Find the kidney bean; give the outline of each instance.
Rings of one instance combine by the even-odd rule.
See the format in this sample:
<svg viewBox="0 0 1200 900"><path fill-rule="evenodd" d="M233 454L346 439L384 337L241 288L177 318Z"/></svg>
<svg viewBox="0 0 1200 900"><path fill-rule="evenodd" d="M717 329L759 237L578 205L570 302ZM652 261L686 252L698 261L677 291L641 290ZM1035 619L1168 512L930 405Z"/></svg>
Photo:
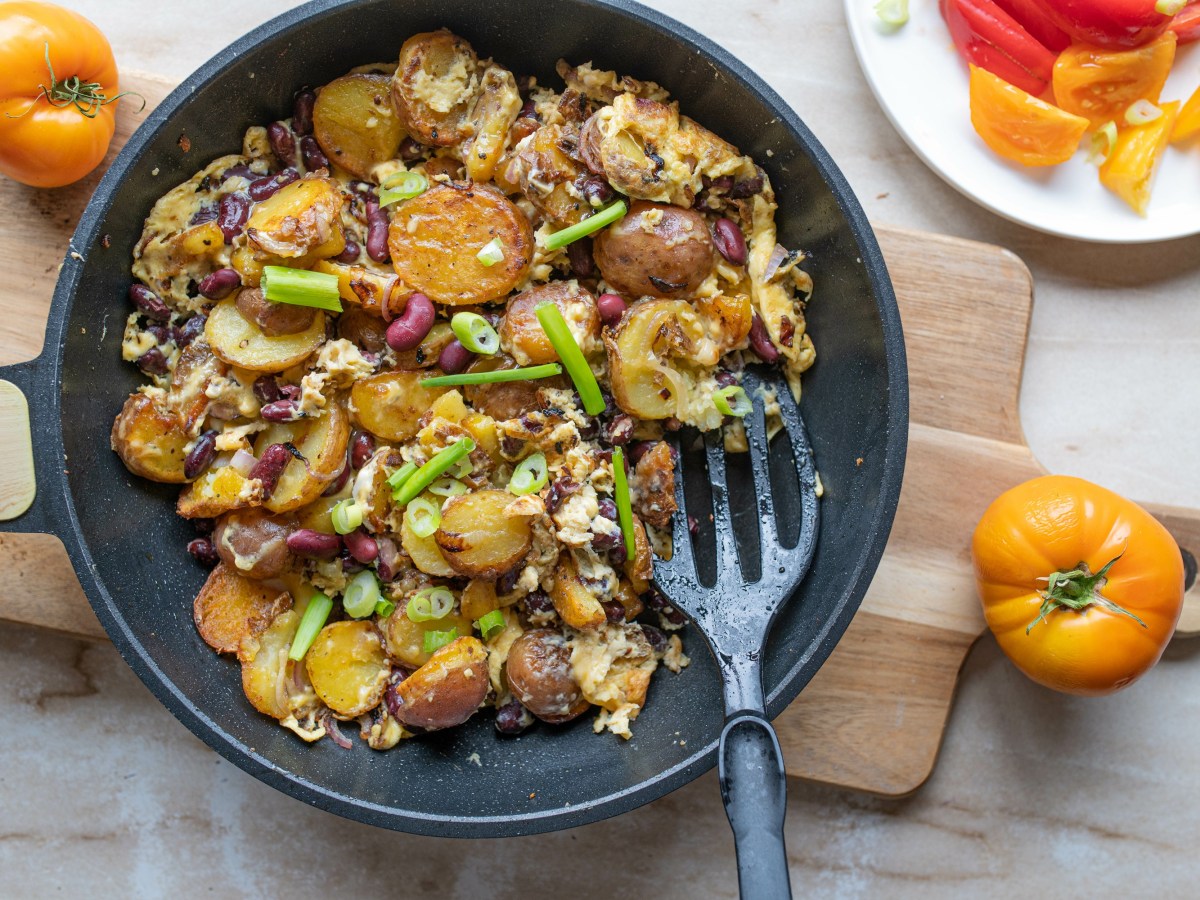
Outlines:
<svg viewBox="0 0 1200 900"><path fill-rule="evenodd" d="M248 186L248 193L251 200L258 202L267 199L283 187L299 179L299 171L294 168L286 168L274 175L257 179Z"/></svg>
<svg viewBox="0 0 1200 900"><path fill-rule="evenodd" d="M713 232L714 243L717 249L730 263L740 266L745 265L747 258L747 248L745 239L741 229L736 223L727 218L720 218L715 222Z"/></svg>
<svg viewBox="0 0 1200 900"><path fill-rule="evenodd" d="M394 541L385 537L376 538L379 551L376 563L376 570L379 577L385 583L393 581L401 572L403 565L402 559Z"/></svg>
<svg viewBox="0 0 1200 900"><path fill-rule="evenodd" d="M290 399L281 399L262 406L260 410L260 415L265 421L277 423L293 422L303 417L297 402Z"/></svg>
<svg viewBox="0 0 1200 900"><path fill-rule="evenodd" d="M600 175L592 175L583 179L579 186L580 191L584 199L593 207L600 207L614 198L614 191L605 178Z"/></svg>
<svg viewBox="0 0 1200 900"><path fill-rule="evenodd" d="M322 496L333 496L339 493L344 487L349 478L351 472L351 468L347 461L341 469L337 476L331 481L329 485L323 492Z"/></svg>
<svg viewBox="0 0 1200 900"><path fill-rule="evenodd" d="M136 360L136 364L144 373L152 375L165 375L169 368L166 358L159 348L154 347L144 353Z"/></svg>
<svg viewBox="0 0 1200 900"><path fill-rule="evenodd" d="M626 561L628 556L625 544L623 538L617 540L615 544L609 551L609 561L612 566L622 566Z"/></svg>
<svg viewBox="0 0 1200 900"><path fill-rule="evenodd" d="M386 338L387 344L395 351L402 352L414 349L425 339L434 324L436 312L432 302L425 294L417 292L409 296L403 313L391 322L387 329Z"/></svg>
<svg viewBox="0 0 1200 900"><path fill-rule="evenodd" d="M751 348L759 358L768 363L776 363L781 355L770 339L763 321L756 311L753 315L751 327L749 333L749 342Z"/></svg>
<svg viewBox="0 0 1200 900"><path fill-rule="evenodd" d="M761 192L765 181L761 175L756 175L755 177L742 181L734 183L728 190L727 196L732 199L745 199Z"/></svg>
<svg viewBox="0 0 1200 900"><path fill-rule="evenodd" d="M421 158L424 152L424 147L418 142L411 137L405 137L401 143L398 151L400 158L406 162L413 162Z"/></svg>
<svg viewBox="0 0 1200 900"><path fill-rule="evenodd" d="M389 220L386 212L375 199L367 199L365 206L368 229L366 244L368 256L373 260L380 263L387 263L390 258L390 252L388 246L388 236Z"/></svg>
<svg viewBox="0 0 1200 900"><path fill-rule="evenodd" d="M555 610L552 599L544 592L540 590L536 590L526 595L523 599L524 606L529 615L546 615L554 613Z"/></svg>
<svg viewBox="0 0 1200 900"><path fill-rule="evenodd" d="M552 482L545 501L545 505L548 512L553 513L557 511L567 496L577 492L581 487L580 483L569 475L565 475Z"/></svg>
<svg viewBox="0 0 1200 900"><path fill-rule="evenodd" d="M266 448L256 464L252 469L249 478L262 481L264 499L269 498L277 486L283 472L293 457L285 445L281 443L275 443Z"/></svg>
<svg viewBox="0 0 1200 900"><path fill-rule="evenodd" d="M650 610L657 611L661 611L669 605L667 598L656 588L651 588L648 593L644 596L645 604Z"/></svg>
<svg viewBox="0 0 1200 900"><path fill-rule="evenodd" d="M614 499L607 497L603 497L598 502L599 515L605 518L615 522L618 517L617 509Z"/></svg>
<svg viewBox="0 0 1200 900"><path fill-rule="evenodd" d="M597 307L599 315L606 326L615 327L619 322L626 309L627 305L621 296L613 293L603 293L597 300Z"/></svg>
<svg viewBox="0 0 1200 900"><path fill-rule="evenodd" d="M582 239L568 245L567 252L571 270L576 277L586 279L594 277L596 273L596 267L592 253L591 239Z"/></svg>
<svg viewBox="0 0 1200 900"><path fill-rule="evenodd" d="M622 413L615 416L607 428L605 437L608 443L614 446L622 446L626 444L632 439L635 426L634 420L629 415Z"/></svg>
<svg viewBox="0 0 1200 900"><path fill-rule="evenodd" d="M138 309L141 312L149 318L160 321L168 321L171 316L171 311L157 295L147 287L138 282L130 286L128 294L130 299Z"/></svg>
<svg viewBox="0 0 1200 900"><path fill-rule="evenodd" d="M505 735L518 735L525 731L534 721L534 717L528 711L515 697L497 709L495 727L498 732Z"/></svg>
<svg viewBox="0 0 1200 900"><path fill-rule="evenodd" d="M311 135L313 130L313 113L316 97L312 89L304 88L297 93L294 100L292 122L292 130L299 135Z"/></svg>
<svg viewBox="0 0 1200 900"><path fill-rule="evenodd" d="M177 345L181 349L187 346L196 338L203 333L206 325L207 316L203 314L196 314L187 320L182 327L174 328L174 339Z"/></svg>
<svg viewBox="0 0 1200 900"><path fill-rule="evenodd" d="M368 463L376 451L376 440L371 433L362 430L354 432L350 444L350 462L354 469L360 469Z"/></svg>
<svg viewBox="0 0 1200 900"><path fill-rule="evenodd" d="M239 163L225 170L220 177L220 182L223 183L227 180L233 177L241 177L248 180L252 180L258 177L250 168L246 163Z"/></svg>
<svg viewBox="0 0 1200 900"><path fill-rule="evenodd" d="M356 574L364 570L367 567L352 556L347 548L344 546L339 555L339 559L344 573L348 575Z"/></svg>
<svg viewBox="0 0 1200 900"><path fill-rule="evenodd" d="M276 121L267 126L267 134L269 143L273 153L281 165L287 167L296 166L296 142L294 136L284 123Z"/></svg>
<svg viewBox="0 0 1200 900"><path fill-rule="evenodd" d="M619 544L623 542L623 536L619 533L593 533L591 544L593 548L598 551L612 550Z"/></svg>
<svg viewBox="0 0 1200 900"><path fill-rule="evenodd" d="M344 250L334 258L337 262L345 264L351 264L358 260L361 253L360 245L351 240L347 239Z"/></svg>
<svg viewBox="0 0 1200 900"><path fill-rule="evenodd" d="M302 390L299 385L285 384L279 387L280 393L283 398L298 402L302 394Z"/></svg>
<svg viewBox="0 0 1200 900"><path fill-rule="evenodd" d="M216 300L224 299L241 285L241 277L237 270L230 268L222 268L213 272L200 281L198 288L200 294L209 299Z"/></svg>
<svg viewBox="0 0 1200 900"><path fill-rule="evenodd" d="M256 379L253 385L253 391L256 398L263 404L267 404L283 398L275 375L261 375Z"/></svg>
<svg viewBox="0 0 1200 900"><path fill-rule="evenodd" d="M605 612L608 623L614 625L623 623L626 617L625 612L625 607L618 601L613 600L611 601L602 601L601 605Z"/></svg>
<svg viewBox="0 0 1200 900"><path fill-rule="evenodd" d="M647 641L656 654L665 652L668 645L668 640L665 634L659 628L649 625L639 624Z"/></svg>
<svg viewBox="0 0 1200 900"><path fill-rule="evenodd" d="M217 223L225 239L226 244L231 243L235 237L242 233L249 216L250 200L248 196L240 191L222 196L218 209Z"/></svg>
<svg viewBox="0 0 1200 900"><path fill-rule="evenodd" d="M371 564L379 555L378 543L361 527L343 537L346 547L355 560L364 564Z"/></svg>
<svg viewBox="0 0 1200 900"><path fill-rule="evenodd" d="M305 168L310 172L324 168L329 168L329 161L314 138L310 136L303 136L300 141L300 150Z"/></svg>
<svg viewBox="0 0 1200 900"><path fill-rule="evenodd" d="M160 346L168 343L173 340L173 329L167 326L152 324L146 327L145 331L153 336Z"/></svg>
<svg viewBox="0 0 1200 900"><path fill-rule="evenodd" d="M216 454L216 439L218 434L217 430L209 430L202 433L196 440L191 451L187 455L184 462L184 474L186 479L191 480L200 476L211 464Z"/></svg>
<svg viewBox="0 0 1200 900"><path fill-rule="evenodd" d="M711 180L707 187L714 192L723 194L727 194L733 186L734 180L732 176L724 175Z"/></svg>
<svg viewBox="0 0 1200 900"><path fill-rule="evenodd" d="M213 221L217 218L217 204L209 203L202 205L192 217L189 221L189 225L193 226Z"/></svg>
<svg viewBox="0 0 1200 900"><path fill-rule="evenodd" d="M310 529L299 529L290 533L286 539L287 548L294 553L301 556L324 559L332 559L338 556L342 548L341 538L336 534L320 532Z"/></svg>
<svg viewBox="0 0 1200 900"><path fill-rule="evenodd" d="M466 369L474 357L473 353L466 348L460 341L454 339L445 346L439 355L438 366L444 372L448 374L456 374Z"/></svg>
<svg viewBox="0 0 1200 900"><path fill-rule="evenodd" d="M714 379L721 388L734 386L738 383L735 375L731 372L724 370L720 370L715 374Z"/></svg>
<svg viewBox="0 0 1200 900"><path fill-rule="evenodd" d="M211 540L201 536L189 542L186 549L196 561L209 568L215 567L220 560L219 556Z"/></svg>

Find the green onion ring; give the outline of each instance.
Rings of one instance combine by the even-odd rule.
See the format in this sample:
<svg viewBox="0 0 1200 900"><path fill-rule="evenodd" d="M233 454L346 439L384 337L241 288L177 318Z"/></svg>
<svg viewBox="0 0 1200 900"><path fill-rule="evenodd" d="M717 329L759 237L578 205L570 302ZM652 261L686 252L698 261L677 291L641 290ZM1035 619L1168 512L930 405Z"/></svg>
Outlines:
<svg viewBox="0 0 1200 900"><path fill-rule="evenodd" d="M358 573L349 583L342 595L342 605L347 614L356 619L364 618L372 614L381 598L379 581L374 572L368 569Z"/></svg>
<svg viewBox="0 0 1200 900"><path fill-rule="evenodd" d="M441 512L440 505L426 496L418 496L409 503L404 514L405 521L411 531L421 538L427 538L435 533L441 522Z"/></svg>
<svg viewBox="0 0 1200 900"><path fill-rule="evenodd" d="M469 350L475 353L485 355L494 355L500 348L500 341L498 333L484 317L476 313L466 312L458 312L451 318L451 329L460 342Z"/></svg>
<svg viewBox="0 0 1200 900"><path fill-rule="evenodd" d="M744 389L738 385L730 385L714 392L712 397L714 405L722 415L743 418L752 411L753 406Z"/></svg>
<svg viewBox="0 0 1200 900"><path fill-rule="evenodd" d="M548 483L548 467L545 455L540 451L532 454L520 462L515 468L508 485L508 490L519 497L537 492Z"/></svg>

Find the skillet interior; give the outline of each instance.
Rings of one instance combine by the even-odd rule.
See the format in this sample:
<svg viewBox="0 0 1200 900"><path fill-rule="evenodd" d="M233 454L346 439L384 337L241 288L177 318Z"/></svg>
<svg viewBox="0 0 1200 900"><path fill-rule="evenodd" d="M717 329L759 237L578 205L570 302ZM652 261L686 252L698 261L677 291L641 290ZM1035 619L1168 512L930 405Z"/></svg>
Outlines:
<svg viewBox="0 0 1200 900"><path fill-rule="evenodd" d="M241 692L237 664L215 658L191 626L191 600L205 576L182 550L192 530L172 512L177 491L130 477L107 444L112 418L139 379L119 353L132 248L153 200L217 155L237 149L244 127L284 115L298 85L324 83L356 64L393 59L404 37L446 25L515 71L558 84L552 67L559 56L656 80L668 87L687 113L749 153L768 170L780 199L780 241L809 251L817 292L808 314L820 361L806 378L803 407L826 492L817 554L809 576L776 624L765 667L771 714L777 714L812 677L846 627L879 560L898 496L907 426L907 386L898 313L876 245L857 203L832 163L791 112L738 64L710 43L654 12L626 3L509 1L501 8L462 0L365 0L340 4L324 0L287 13L231 46L174 92L132 140L102 183L71 245L84 259L66 264L47 339L62 348L61 424L67 461L66 542L97 613L123 655L161 701L205 741L247 771L294 796L352 818L407 831L456 836L508 835L550 830L600 819L656 798L711 767L722 720L718 676L698 634L684 638L693 663L680 677L660 673L630 742L590 734L591 715L563 728L538 727L518 740L499 739L485 715L450 733L432 735L379 755L359 743L349 753L326 741L311 747L251 710Z"/></svg>

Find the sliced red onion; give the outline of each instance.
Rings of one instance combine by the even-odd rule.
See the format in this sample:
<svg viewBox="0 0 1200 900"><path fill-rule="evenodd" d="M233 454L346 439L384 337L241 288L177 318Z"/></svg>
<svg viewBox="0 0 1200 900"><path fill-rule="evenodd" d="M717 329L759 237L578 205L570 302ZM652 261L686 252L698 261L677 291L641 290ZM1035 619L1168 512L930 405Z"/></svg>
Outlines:
<svg viewBox="0 0 1200 900"><path fill-rule="evenodd" d="M235 469L244 478L248 478L251 472L258 461L254 455L243 449L239 449L234 455L230 461L229 465Z"/></svg>
<svg viewBox="0 0 1200 900"><path fill-rule="evenodd" d="M323 718L322 722L330 738L340 747L344 749L349 750L353 748L353 742L341 732L336 718L328 711Z"/></svg>
<svg viewBox="0 0 1200 900"><path fill-rule="evenodd" d="M768 261L764 275L764 281L770 282L784 261L787 257L787 251L783 246L777 243Z"/></svg>

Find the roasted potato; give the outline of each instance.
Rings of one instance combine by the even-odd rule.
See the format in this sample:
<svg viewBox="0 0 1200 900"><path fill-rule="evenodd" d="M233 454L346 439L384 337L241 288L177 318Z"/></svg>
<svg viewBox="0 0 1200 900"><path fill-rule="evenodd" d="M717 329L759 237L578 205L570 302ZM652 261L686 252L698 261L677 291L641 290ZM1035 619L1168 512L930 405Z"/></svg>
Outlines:
<svg viewBox="0 0 1200 900"><path fill-rule="evenodd" d="M272 303L266 299L261 288L247 288L240 289L236 296L237 308L243 318L257 326L268 337L299 334L308 331L312 328L314 318L320 314L319 309L284 303Z"/></svg>
<svg viewBox="0 0 1200 900"><path fill-rule="evenodd" d="M339 337L350 341L364 351L377 354L383 352L386 346L386 335L387 323L377 316L360 309L348 309L337 318L337 332Z"/></svg>
<svg viewBox="0 0 1200 900"><path fill-rule="evenodd" d="M365 620L349 620L327 624L316 637L304 658L305 667L317 696L338 715L348 718L359 716L378 705L390 675L390 664L384 651L382 638L372 622Z"/></svg>
<svg viewBox="0 0 1200 900"><path fill-rule="evenodd" d="M438 303L451 306L489 303L508 294L526 277L533 258L534 240L531 225L523 213L496 188L465 182L437 183L419 196L402 204L393 215L389 230L389 245L393 267L403 283ZM478 252L493 240L498 238L503 254L503 260L487 267L477 257Z"/></svg>
<svg viewBox="0 0 1200 900"><path fill-rule="evenodd" d="M645 607L638 593L628 579L621 579L614 598L620 602L625 612L625 620L628 622L632 621L643 612Z"/></svg>
<svg viewBox="0 0 1200 900"><path fill-rule="evenodd" d="M634 514L632 519L635 543L635 552L633 556L627 558L623 570L636 596L644 593L650 588L653 575L653 557L651 548L645 528L640 518ZM622 601L628 609L630 605L623 599Z"/></svg>
<svg viewBox="0 0 1200 900"><path fill-rule="evenodd" d="M490 687L486 650L477 638L466 636L458 638L434 652L430 659L396 688L400 707L393 713L402 724L432 730L452 727L466 721L481 705Z"/></svg>
<svg viewBox="0 0 1200 900"><path fill-rule="evenodd" d="M563 550L554 569L554 584L550 594L556 610L564 622L573 628L580 629L596 628L604 623L606 619L605 612L599 601L580 578L575 562L569 551Z"/></svg>
<svg viewBox="0 0 1200 900"><path fill-rule="evenodd" d="M694 210L638 200L632 204L626 216L600 232L593 241L593 258L609 286L627 297L636 298L646 296L675 298L691 296L712 271L714 263L714 243L704 216Z"/></svg>
<svg viewBox="0 0 1200 900"><path fill-rule="evenodd" d="M478 96L466 122L472 134L462 144L462 154L467 176L470 180L481 183L491 181L509 139L509 132L521 109L522 103L514 77L508 70L492 64L483 72Z"/></svg>
<svg viewBox="0 0 1200 900"><path fill-rule="evenodd" d="M507 682L514 696L536 717L549 723L556 724L572 720L586 711L589 706L572 674L569 649L562 633L548 629L536 629L522 633L509 648L506 664Z"/></svg>
<svg viewBox="0 0 1200 900"><path fill-rule="evenodd" d="M479 61L470 43L446 30L441 30L413 35L402 46L396 71L391 83L392 103L404 128L419 142L428 146L453 146L469 136L467 117L480 91Z"/></svg>
<svg viewBox="0 0 1200 900"><path fill-rule="evenodd" d="M411 529L406 515L401 528L401 546L411 558L414 566L420 571L436 577L453 577L458 574L444 556L436 540L436 533L427 537L420 537Z"/></svg>
<svg viewBox="0 0 1200 900"><path fill-rule="evenodd" d="M465 399L477 410L498 421L515 418L530 410L538 407L538 389L545 387L562 388L568 385L563 375L552 378L464 386L463 391ZM518 364L510 357L502 353L491 356L479 356L466 370L471 373L516 368Z"/></svg>
<svg viewBox="0 0 1200 900"><path fill-rule="evenodd" d="M463 617L473 622L478 620L488 613L500 607L496 592L495 581L485 579L473 579L465 586L460 599L460 604Z"/></svg>
<svg viewBox="0 0 1200 900"><path fill-rule="evenodd" d="M284 265L305 270L319 260L337 256L345 249L345 233L342 221L343 195L336 182L327 177L311 175L285 186L268 198L255 205L247 223L244 236L235 240L232 264L239 272L245 285L258 286L265 265Z"/></svg>
<svg viewBox="0 0 1200 900"><path fill-rule="evenodd" d="M181 350L172 375L166 405L180 416L184 432L191 434L194 426L201 421L209 410L210 399L205 393L214 377L227 373L228 366L214 355L206 340L195 340Z"/></svg>
<svg viewBox="0 0 1200 900"><path fill-rule="evenodd" d="M509 300L499 331L502 344L519 365L534 365L556 362L559 358L536 316L536 308L542 303L551 302L559 309L577 343L586 350L593 345L600 331L600 320L594 295L572 279L534 286Z"/></svg>
<svg viewBox="0 0 1200 900"><path fill-rule="evenodd" d="M281 513L297 509L308 504L320 496L344 465L350 430L348 418L341 405L330 405L320 417L302 419L289 423L273 424L260 434L255 442L255 455L260 457L268 446L278 443L291 443L307 461L307 466L295 458L290 461L280 477L276 487L264 505L270 512Z"/></svg>
<svg viewBox="0 0 1200 900"><path fill-rule="evenodd" d="M114 423L111 433L111 445L130 472L154 481L166 483L185 483L187 479L184 473L185 449L190 439L179 416L167 408L160 393L154 394L135 392L128 397Z"/></svg>
<svg viewBox="0 0 1200 900"><path fill-rule="evenodd" d="M258 711L280 720L292 715L294 710L308 699L305 695L312 692L302 663L293 663L287 656L301 618L294 609L279 614L262 633L250 633L242 641L238 649L238 657L242 665L242 685L246 697ZM294 677L294 667L299 667L298 678Z"/></svg>
<svg viewBox="0 0 1200 900"><path fill-rule="evenodd" d="M443 556L456 573L470 577L495 579L514 568L528 553L532 545L532 530L530 516L506 514L506 509L516 498L507 492L499 490L482 490L450 498L443 509L441 523L434 536Z"/></svg>
<svg viewBox="0 0 1200 900"><path fill-rule="evenodd" d="M455 630L459 636L469 636L472 632L472 621L453 611L443 618L419 623L413 622L406 613L406 602L401 602L386 623L385 628L387 648L391 657L409 667L420 667L429 660L432 654L424 650L425 632Z"/></svg>
<svg viewBox="0 0 1200 900"><path fill-rule="evenodd" d="M644 705L650 678L657 665L654 653L641 627L636 624L617 624L574 635L570 642L572 672L586 700L614 713L625 706L635 718L638 708Z"/></svg>
<svg viewBox="0 0 1200 900"><path fill-rule="evenodd" d="M409 371L427 369L436 365L442 351L455 337L448 321L438 320L432 327L420 345L413 350L395 353L395 364L397 369Z"/></svg>
<svg viewBox="0 0 1200 900"><path fill-rule="evenodd" d="M307 330L294 334L286 334L273 337L265 334L259 326L244 317L235 299L229 297L215 306L208 318L205 329L206 339L216 355L229 364L258 372L280 372L302 362L324 343L326 333L324 314L316 311Z"/></svg>
<svg viewBox="0 0 1200 900"><path fill-rule="evenodd" d="M357 424L385 441L398 442L412 438L420 429L419 420L438 397L446 392L447 388L425 388L419 382L430 375L420 370L385 372L355 381L351 391L351 402L355 410L354 416Z"/></svg>
<svg viewBox="0 0 1200 900"><path fill-rule="evenodd" d="M390 101L391 78L384 75L360 73L340 77L322 87L317 96L313 111L314 136L328 160L360 179L368 179L375 165L395 158L405 130Z"/></svg>
<svg viewBox="0 0 1200 900"><path fill-rule="evenodd" d="M539 212L557 228L564 228L579 222L592 208L575 187L576 180L588 174L587 169L563 149L575 141L573 130L552 122L541 127L524 143L518 148L505 165L504 178L525 196Z"/></svg>
<svg viewBox="0 0 1200 900"><path fill-rule="evenodd" d="M263 631L276 616L290 608L293 602L290 594L264 585L241 575L222 562L213 569L194 602L193 614L196 627L203 640L218 653L235 653L246 635Z"/></svg>
<svg viewBox="0 0 1200 900"><path fill-rule="evenodd" d="M231 511L258 505L262 499L261 485L243 476L231 466L225 465L218 468L210 468L181 492L177 502L177 513L184 518L215 518Z"/></svg>
<svg viewBox="0 0 1200 900"><path fill-rule="evenodd" d="M212 541L225 566L244 577L259 580L277 578L294 567L297 561L285 543L294 526L288 518L271 515L260 509L249 509L230 513L221 517L213 533ZM302 527L311 527L307 522Z"/></svg>
<svg viewBox="0 0 1200 900"><path fill-rule="evenodd" d="M633 477L636 511L643 520L659 528L664 528L670 525L672 517L677 509L675 494L674 459L669 445L663 441L658 441L637 461Z"/></svg>
<svg viewBox="0 0 1200 900"><path fill-rule="evenodd" d="M382 323L385 309L395 313L403 309L404 286L394 273L363 261L356 263L343 263L330 259L322 259L313 264L312 270L337 277L339 297L350 307L342 316L368 313Z"/></svg>

